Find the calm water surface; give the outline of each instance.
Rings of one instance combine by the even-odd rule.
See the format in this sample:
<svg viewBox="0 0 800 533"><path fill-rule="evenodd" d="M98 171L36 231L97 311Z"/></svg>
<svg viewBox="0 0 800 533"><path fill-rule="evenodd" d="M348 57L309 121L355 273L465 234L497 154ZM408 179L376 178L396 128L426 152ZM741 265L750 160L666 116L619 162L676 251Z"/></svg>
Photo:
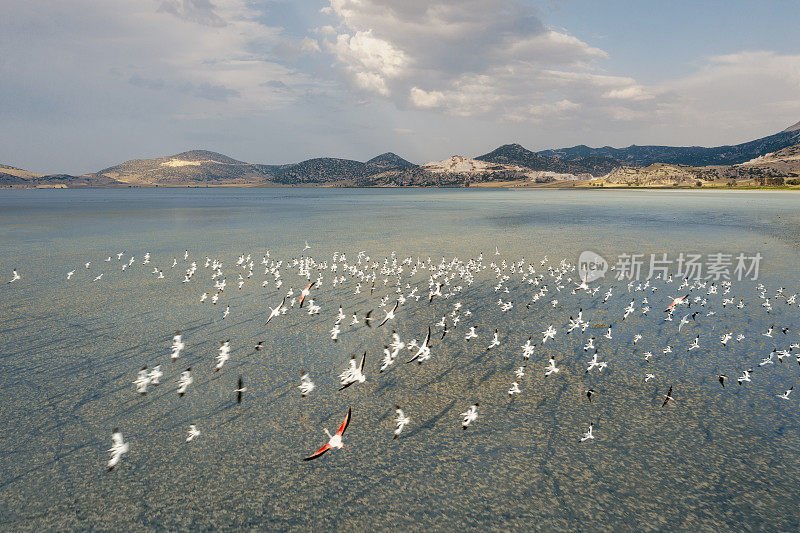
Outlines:
<svg viewBox="0 0 800 533"><path fill-rule="evenodd" d="M773 296L783 286L787 295L800 291L800 196L787 192L236 189L0 191L0 276L17 267L24 279L0 286L0 405L0 528L13 529L257 528L287 530L451 530L457 527L485 530L797 530L800 526L800 414L797 396L786 402L775 395L798 383L800 368L793 358L755 371L752 383L737 387L736 377L771 352L800 341L799 308ZM701 316L677 333L677 322L663 322L663 304L678 288L660 283L658 293L628 292L627 283L607 277L596 296L558 292L549 278L550 295L525 309L535 289L511 275L508 294L494 292L495 275L487 268L459 298L405 304L392 325L404 340L418 339L459 301L472 312L446 339L434 342L433 358L423 366L400 364L378 375L379 359L390 330L346 327L337 344L327 334L340 304L348 316L376 308L381 297L395 294L391 284L355 296L353 281L334 289L328 282L314 295L323 312L313 317L294 310L265 326L266 316L290 287L305 285L295 269L282 268L284 287L263 286L262 255L285 260L301 257L305 240L318 263L344 251L352 262L361 250L380 262L391 253L425 259L485 257L485 262L526 260L546 274L539 260L576 262L581 250L593 250L613 262L621 253L762 253L759 281L733 282L732 296L748 305L720 307L721 295L707 296L714 316ZM506 394L527 337L538 339L550 323L560 334L536 350L514 401ZM344 447L308 464L300 460L324 442L322 427L335 428L350 405L354 412ZM368 352L367 382L337 393L337 376L353 353ZM222 260L229 285L217 306L200 303L200 293L213 290L209 271L203 268L206 256ZM141 365L164 367L163 384L142 398L131 383ZM112 427L120 427L131 448L116 471L104 470ZM583 343L593 334L609 369L586 375ZM253 277L238 291L236 257L250 253L256 263ZM392 439L394 404L401 403L413 421L399 439ZM594 327L579 335L562 333L579 306ZM309 369L318 389L302 401L296 389L299 368ZM222 372L212 372L217 345L230 338L233 356ZM184 399L175 394L175 378L190 364L196 379ZM462 432L459 415L474 400L482 405L476 426ZM180 328L187 348L178 363L168 362L171 337ZM182 284L185 249L200 268L191 282ZM249 389L239 406L232 391L240 373ZM775 307L766 314L755 284L762 282ZM555 355L562 372L545 380L543 366ZM718 337L729 330L748 339L722 347ZM489 353L484 350L495 327L504 344ZM675 405L659 407L668 386L675 386ZM465 344L466 325L476 325L482 338ZM578 442L590 421L595 423L595 441ZM203 432L195 442L184 442L189 423ZM133 266L122 272L118 253L136 257ZM770 338L761 335L772 324L791 328ZM637 312L622 323L622 311L635 297ZM498 310L497 297L516 302L507 314ZM702 348L688 354L685 347L699 334ZM427 295L427 273L412 279ZM614 340L601 339L606 324L614 324ZM732 377L724 390L715 379L722 372ZM592 404L582 394L590 386L599 392ZM646 317L639 310L646 295L653 309ZM600 302L609 286L615 293L607 305ZM151 274L153 265L164 270L165 280ZM151 253L151 265L141 265L145 252Z"/></svg>

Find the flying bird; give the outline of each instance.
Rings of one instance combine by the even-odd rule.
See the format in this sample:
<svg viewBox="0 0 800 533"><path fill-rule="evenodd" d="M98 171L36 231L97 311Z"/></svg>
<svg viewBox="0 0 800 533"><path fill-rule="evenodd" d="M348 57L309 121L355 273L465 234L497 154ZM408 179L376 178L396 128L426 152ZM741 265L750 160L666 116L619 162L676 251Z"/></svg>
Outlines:
<svg viewBox="0 0 800 533"><path fill-rule="evenodd" d="M123 437L118 428L114 428L112 432L112 447L108 450L111 454L111 457L107 465L107 470L110 471L118 464L123 455L129 451L129 447L128 443L124 442Z"/></svg>
<svg viewBox="0 0 800 533"><path fill-rule="evenodd" d="M662 407L666 406L669 402L673 400L672 393L673 388L671 385L666 395L662 404Z"/></svg>
<svg viewBox="0 0 800 533"><path fill-rule="evenodd" d="M335 434L331 435L325 427L324 431L330 440L320 449L311 455L302 459L305 461L309 461L319 457L331 449L341 449L343 445L342 437L350 422L351 416L351 408L348 408L347 414L344 420Z"/></svg>
<svg viewBox="0 0 800 533"><path fill-rule="evenodd" d="M247 388L243 386L243 379L241 375L239 375L238 380L238 388L233 391L237 393L237 404L241 404L242 398L242 393L247 391Z"/></svg>

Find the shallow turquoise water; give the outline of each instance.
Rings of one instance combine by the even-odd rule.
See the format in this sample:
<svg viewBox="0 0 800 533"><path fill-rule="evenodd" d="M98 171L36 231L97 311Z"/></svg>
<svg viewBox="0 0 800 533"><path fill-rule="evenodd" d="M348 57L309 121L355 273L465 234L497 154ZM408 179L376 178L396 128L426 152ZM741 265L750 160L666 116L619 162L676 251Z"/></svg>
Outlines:
<svg viewBox="0 0 800 533"><path fill-rule="evenodd" d="M352 286L319 289L320 316L291 312L265 327L265 316L288 288L303 284L296 272L282 269L285 286L262 288L261 257L268 249L274 259L300 257L305 240L320 263L343 251L352 261L361 249L380 262L395 250L398 258L467 259L484 252L488 264L497 245L506 261L576 261L581 250L593 250L612 261L621 253L762 253L760 280L771 296L779 286L789 295L800 290L800 196L786 192L250 189L131 190L0 191L0 275L18 268L24 279L0 288L0 326L6 346L0 362L0 516L4 528L260 527L282 529L565 529L797 529L800 521L796 475L800 466L797 397L787 402L774 396L796 383L800 369L793 359L758 371L752 383L738 388L734 378L777 348L799 341L798 307L778 302L769 316L761 309L754 282L734 282L733 293L748 304L742 311L729 306L676 332L676 323L664 322L661 306L674 287L648 295L654 311L620 322L623 307L644 293L627 293L626 283L605 278L598 296L560 294L557 308L545 301L526 310L532 290L514 277L507 283L516 306L508 314L497 310L494 275L488 270L459 298L482 333L480 344L463 342L465 319L448 338L436 342L432 360L424 365L400 365L381 375L376 372L388 331L359 327L332 344L327 333L340 303L348 315L374 308L391 287L355 296ZM583 343L591 332L600 338L605 329L593 328L580 336L560 334L579 305L593 325L615 324L614 341L597 341L610 369L586 376ZM402 306L394 327L405 340L422 338L427 327L452 309L452 300ZM510 402L506 393L526 338L537 337L552 322L560 332L532 357L521 395ZM299 460L323 442L322 427L334 428L349 405L355 411L345 448L308 464ZM336 393L336 378L353 352L368 351L367 382ZM198 300L213 284L203 265L206 256L223 260L229 285L216 308ZM132 382L142 364L164 364L164 384L144 397L136 396ZM111 428L119 426L132 446L118 470L104 472ZM413 422L399 440L391 440L394 403L404 405ZM236 291L236 258L244 252L256 261L255 275ZM174 393L174 379L189 363L196 369L195 384L183 400ZM474 400L481 400L481 418L466 434L460 428L458 415ZM310 369L318 389L302 402L295 388L300 367ZM218 344L230 338L233 356L222 373L210 371ZM172 332L182 329L187 348L179 364L167 363ZM244 375L249 390L241 407L231 400L237 374ZM182 284L184 249L200 268L192 282ZM717 337L727 330L744 332L749 340L722 348ZM556 379L542 377L548 356L555 355L563 368ZM502 332L503 345L488 354L484 348L494 327ZM661 410L659 402L670 383L676 388L676 404ZM595 442L582 445L577 441L590 421L595 422ZM183 442L188 424L197 423L202 437L189 445ZM792 328L772 340L761 335L772 323ZM117 252L137 258L129 270L121 271ZM699 333L704 347L687 355L684 347ZM588 385L600 392L590 405L582 394ZM715 378L724 371L732 381L724 391ZM599 303L610 285L616 294L607 306ZM677 349L669 358L658 354L667 343ZM164 270L163 281L150 274L153 264ZM641 355L648 348L658 356L646 363ZM145 252L152 254L152 265L140 265ZM265 341L263 352L251 350L257 340ZM223 306L231 305L231 315L222 321ZM414 281L426 292L425 274ZM634 348L633 333L644 335Z"/></svg>

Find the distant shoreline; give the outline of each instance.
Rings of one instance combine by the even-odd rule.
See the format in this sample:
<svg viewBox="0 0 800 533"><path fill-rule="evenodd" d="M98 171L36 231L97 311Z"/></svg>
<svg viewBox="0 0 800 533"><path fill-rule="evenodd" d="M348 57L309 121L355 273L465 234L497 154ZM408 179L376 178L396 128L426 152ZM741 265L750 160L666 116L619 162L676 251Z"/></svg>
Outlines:
<svg viewBox="0 0 800 533"><path fill-rule="evenodd" d="M15 187L0 187L0 190L101 190L156 189L172 190L183 189L270 189L275 188L288 189L465 189L548 190L581 191L618 191L622 190L677 191L784 191L800 191L800 186L704 186L700 187L685 185L648 185L631 186L623 184L598 186L584 184L568 185L562 182L535 184L520 182L508 182L494 183L486 182L484 183L472 183L469 187L459 186L425 186L419 185L397 186L387 185L361 186L334 184L226 184L204 185L150 185L104 186L93 187L81 186L72 187L62 186Z"/></svg>

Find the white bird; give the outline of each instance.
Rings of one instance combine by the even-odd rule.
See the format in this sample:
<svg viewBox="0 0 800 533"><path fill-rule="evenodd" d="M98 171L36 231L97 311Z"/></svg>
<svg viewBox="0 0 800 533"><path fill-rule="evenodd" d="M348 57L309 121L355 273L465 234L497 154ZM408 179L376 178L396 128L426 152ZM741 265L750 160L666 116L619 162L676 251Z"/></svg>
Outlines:
<svg viewBox="0 0 800 533"><path fill-rule="evenodd" d="M279 315L280 315L285 303L286 297L284 297L279 305L275 308L273 308L269 307L271 311L268 318L266 323L268 324L273 318Z"/></svg>
<svg viewBox="0 0 800 533"><path fill-rule="evenodd" d="M136 386L136 389L139 394L144 395L147 393L147 387L150 381L146 365L139 370L136 380L133 382Z"/></svg>
<svg viewBox="0 0 800 533"><path fill-rule="evenodd" d="M470 326L470 328L465 337L465 340L468 342L470 339L478 337L475 331L477 327L473 326Z"/></svg>
<svg viewBox="0 0 800 533"><path fill-rule="evenodd" d="M551 375L560 371L560 369L555 366L555 360L552 356L549 360L548 365L545 370L545 375L546 377Z"/></svg>
<svg viewBox="0 0 800 533"><path fill-rule="evenodd" d="M431 351L429 345L430 338L431 334L431 330L429 325L427 334L421 345L419 345L417 353L406 363L410 363L416 360L421 364L423 362L431 358Z"/></svg>
<svg viewBox="0 0 800 533"><path fill-rule="evenodd" d="M160 379L163 375L163 372L161 370L161 365L157 365L149 372L148 377L150 384L155 385L160 385Z"/></svg>
<svg viewBox="0 0 800 533"><path fill-rule="evenodd" d="M348 368L339 375L341 384L340 391L350 386L355 383L364 383L366 379L363 373L366 355L366 350L361 359L360 364L356 364L355 358L355 354L351 356Z"/></svg>
<svg viewBox="0 0 800 533"><path fill-rule="evenodd" d="M514 381L516 382L512 382L511 388L508 391L508 395L511 396L521 393L518 382Z"/></svg>
<svg viewBox="0 0 800 533"><path fill-rule="evenodd" d="M396 351L390 350L388 346L384 346L383 352L384 356L379 372L383 372L385 370L394 363L396 355Z"/></svg>
<svg viewBox="0 0 800 533"><path fill-rule="evenodd" d="M177 392L181 397L185 394L188 387L193 381L191 374L191 366L181 374L181 375L178 381L178 388Z"/></svg>
<svg viewBox="0 0 800 533"><path fill-rule="evenodd" d="M557 332L556 332L551 323L546 330L542 332L543 336L542 343L543 345L549 337L550 339L554 338Z"/></svg>
<svg viewBox="0 0 800 533"><path fill-rule="evenodd" d="M404 427L410 423L410 418L406 416L400 406L396 404L395 408L396 412L396 416L395 420L396 426L394 433L394 439L396 439L400 434L403 431Z"/></svg>
<svg viewBox="0 0 800 533"><path fill-rule="evenodd" d="M110 471L118 464L123 454L127 453L129 451L129 447L128 443L124 442L123 437L118 428L114 428L112 432L112 447L108 450L111 454L111 457L107 465L107 470Z"/></svg>
<svg viewBox="0 0 800 533"><path fill-rule="evenodd" d="M580 442L584 442L588 440L596 438L593 435L593 423L590 423L588 430L580 440Z"/></svg>
<svg viewBox="0 0 800 533"><path fill-rule="evenodd" d="M697 336L687 350L687 351L691 351L695 349L699 348L699 335L697 335Z"/></svg>
<svg viewBox="0 0 800 533"><path fill-rule="evenodd" d="M392 358L396 357L402 349L406 346L404 342L402 342L398 334L394 330L392 333L392 340L389 346L392 350Z"/></svg>
<svg viewBox="0 0 800 533"><path fill-rule="evenodd" d="M740 385L744 382L751 382L751 378L750 377L752 370L753 369L748 369L750 370L744 370L742 374L742 376L737 379L738 384Z"/></svg>
<svg viewBox="0 0 800 533"><path fill-rule="evenodd" d="M188 431L188 435L186 438L186 442L190 442L200 435L201 433L197 428L195 424L191 424L189 427Z"/></svg>
<svg viewBox="0 0 800 533"><path fill-rule="evenodd" d="M217 362L215 366L215 371L219 371L223 366L230 356L230 346L229 341L223 341L219 347L219 351L216 357Z"/></svg>
<svg viewBox="0 0 800 533"><path fill-rule="evenodd" d="M182 341L182 336L180 331L176 331L173 338L171 349L171 359L174 361L179 358L180 352L184 349L185 345Z"/></svg>
<svg viewBox="0 0 800 533"><path fill-rule="evenodd" d="M479 404L476 402L469 407L468 410L461 414L462 418L462 427L465 431L469 425L477 419L478 414L477 409Z"/></svg>
<svg viewBox="0 0 800 533"><path fill-rule="evenodd" d="M498 336L498 331L499 330L495 329L494 334L489 346L487 347L487 351L492 349L492 348L497 346L501 344L500 343Z"/></svg>
<svg viewBox="0 0 800 533"><path fill-rule="evenodd" d="M304 397L314 390L315 385L311 379L309 374L303 370L301 370L300 384L298 387L301 393L301 397Z"/></svg>
<svg viewBox="0 0 800 533"><path fill-rule="evenodd" d="M75 271L76 270L72 270L67 273L67 280L70 280L73 275L74 275Z"/></svg>
<svg viewBox="0 0 800 533"><path fill-rule="evenodd" d="M789 400L789 396L793 390L793 385L790 389L786 390L784 394L780 395L776 395L780 398L784 399Z"/></svg>
<svg viewBox="0 0 800 533"><path fill-rule="evenodd" d="M378 327L383 326L387 321L395 318L395 312L397 309L399 303L400 302L396 301L393 308L390 311L386 312L386 315L383 320L379 323Z"/></svg>

